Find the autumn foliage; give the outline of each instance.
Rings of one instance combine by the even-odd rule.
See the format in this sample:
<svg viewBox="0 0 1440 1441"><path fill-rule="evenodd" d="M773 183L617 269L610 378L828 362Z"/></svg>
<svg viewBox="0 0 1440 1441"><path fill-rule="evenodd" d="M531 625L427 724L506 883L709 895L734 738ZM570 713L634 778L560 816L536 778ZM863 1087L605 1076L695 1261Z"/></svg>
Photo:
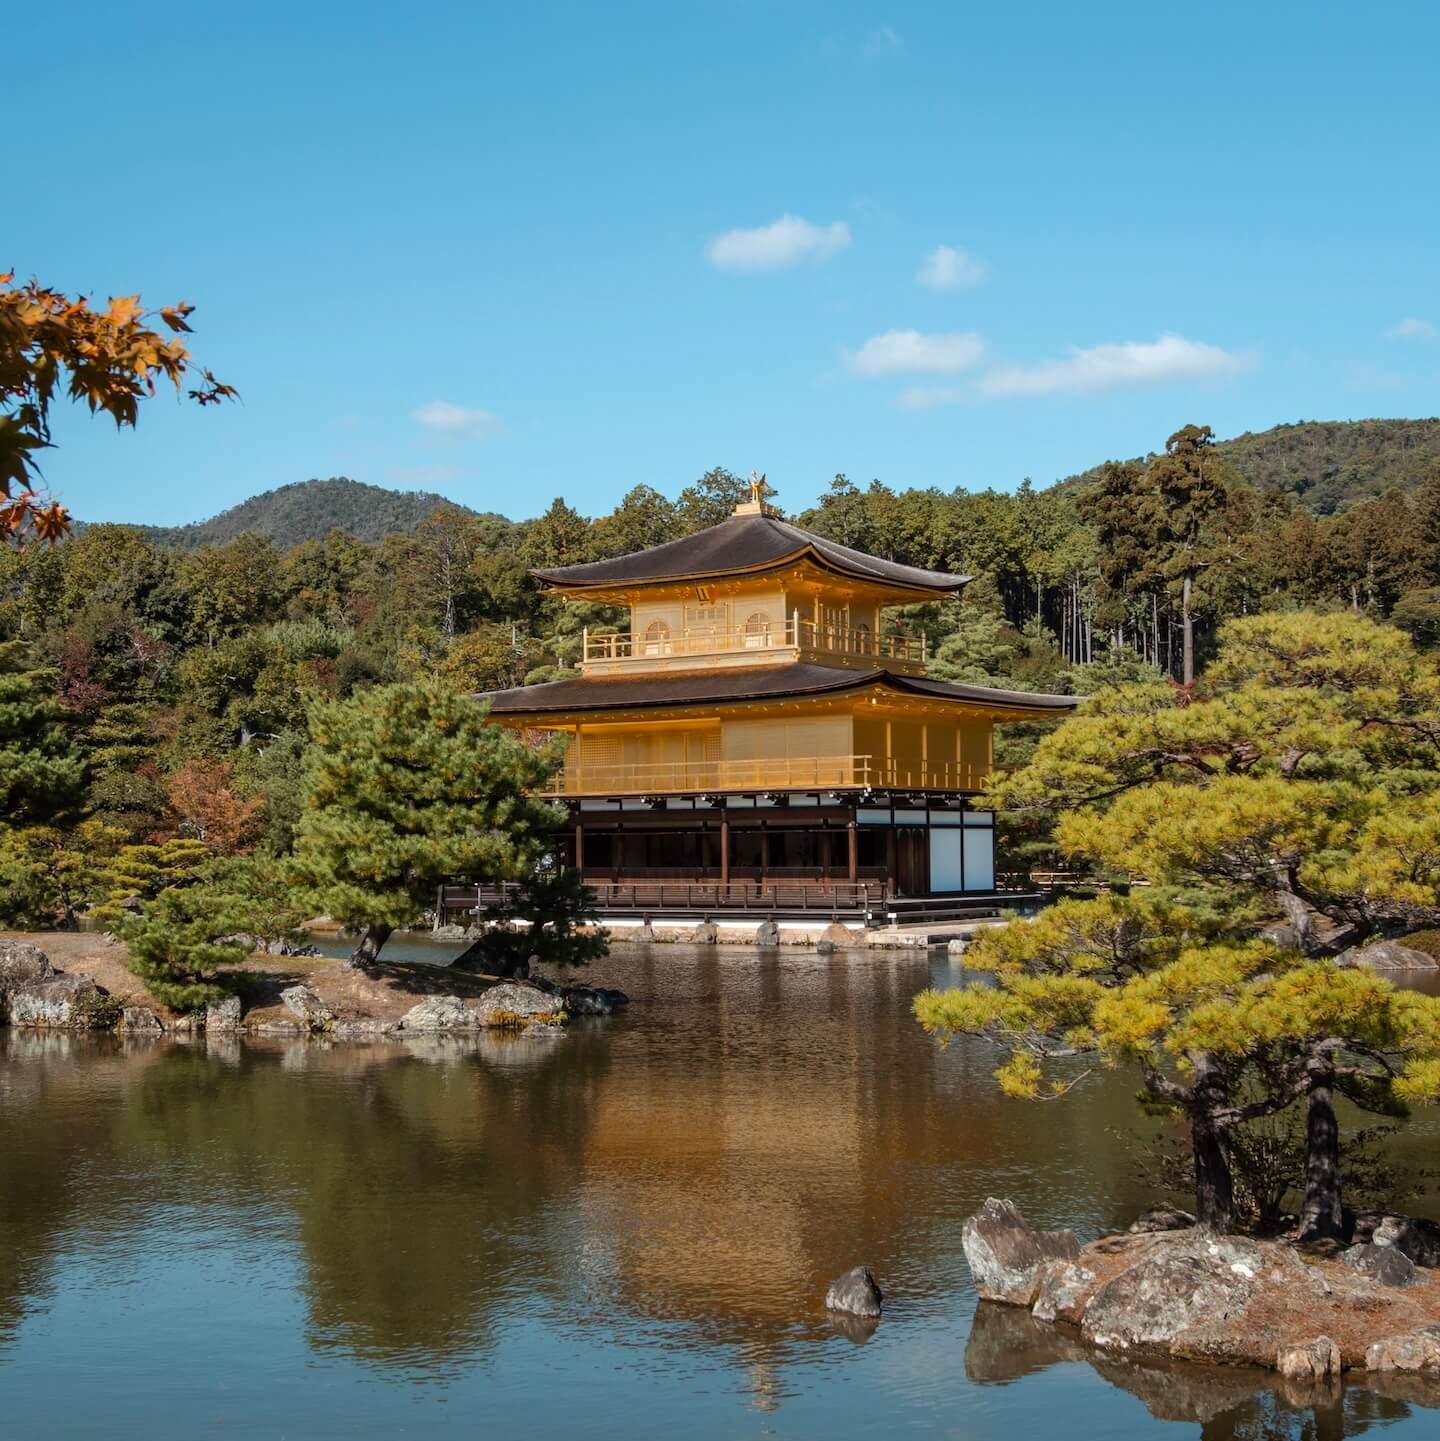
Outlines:
<svg viewBox="0 0 1440 1441"><path fill-rule="evenodd" d="M140 401L156 393L158 381L169 381L179 393L198 368L179 335L190 332L191 305L181 303L148 313L137 295L112 297L105 309L93 308L87 296L72 297L34 281L14 286L12 273L0 274L0 534L21 542L28 534L52 543L70 532L70 519L63 506L47 498L40 484L36 454L51 445L50 410L61 393L124 426L136 425ZM236 391L199 367L199 383L188 388L189 397L204 406L235 397ZM152 327L156 319L168 334Z"/></svg>

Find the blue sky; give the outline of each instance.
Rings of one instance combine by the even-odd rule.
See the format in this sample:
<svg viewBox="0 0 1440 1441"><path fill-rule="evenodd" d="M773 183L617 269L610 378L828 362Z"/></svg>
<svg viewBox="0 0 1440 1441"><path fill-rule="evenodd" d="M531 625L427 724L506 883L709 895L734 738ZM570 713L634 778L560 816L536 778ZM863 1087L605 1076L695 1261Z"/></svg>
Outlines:
<svg viewBox="0 0 1440 1441"><path fill-rule="evenodd" d="M1440 10L1424 5L825 4L786 0L646 4L106 5L84 2L7 17L7 108L19 121L0 264L74 290L196 303L195 353L242 392L243 404L217 412L155 400L132 435L67 409L45 469L52 488L82 518L162 522L198 519L275 484L338 473L397 488L425 488L520 519L560 496L595 514L642 481L672 495L711 465L767 470L783 505L801 508L841 469L859 483L1007 489L1157 446L1183 422L1211 423L1222 436L1296 419L1434 415L1440 390L1440 111L1434 77Z"/></svg>

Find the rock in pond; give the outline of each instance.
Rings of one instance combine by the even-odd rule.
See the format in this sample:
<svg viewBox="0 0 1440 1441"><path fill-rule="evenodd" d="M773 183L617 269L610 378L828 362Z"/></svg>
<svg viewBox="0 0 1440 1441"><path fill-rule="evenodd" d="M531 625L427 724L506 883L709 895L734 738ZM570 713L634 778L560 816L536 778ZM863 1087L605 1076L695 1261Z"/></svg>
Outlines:
<svg viewBox="0 0 1440 1441"><path fill-rule="evenodd" d="M1093 1344L1110 1349L1166 1346L1176 1335L1223 1319L1249 1301L1264 1264L1257 1244L1238 1238L1199 1231L1161 1234L1147 1254L1097 1289L1083 1313L1082 1336Z"/></svg>
<svg viewBox="0 0 1440 1441"><path fill-rule="evenodd" d="M883 1296L868 1266L858 1265L831 1283L825 1295L825 1306L827 1310L865 1318L875 1318L881 1315Z"/></svg>
<svg viewBox="0 0 1440 1441"><path fill-rule="evenodd" d="M566 1011L572 1015L608 1015L628 1004L628 996L622 991L601 987L572 986L561 989L559 993Z"/></svg>
<svg viewBox="0 0 1440 1441"><path fill-rule="evenodd" d="M8 1011L10 1023L18 1027L34 1027L83 1029L91 1026L94 1003L106 994L90 977L77 974L52 974L49 978L20 982L9 989Z"/></svg>
<svg viewBox="0 0 1440 1441"><path fill-rule="evenodd" d="M1338 1346L1329 1337L1319 1336L1308 1342L1282 1347L1277 1354L1275 1368L1285 1379L1301 1381L1320 1381L1339 1376L1342 1369L1342 1358Z"/></svg>
<svg viewBox="0 0 1440 1441"><path fill-rule="evenodd" d="M1367 1348L1365 1360L1366 1368L1373 1371L1415 1371L1440 1369L1440 1325L1430 1325L1406 1334L1385 1338Z"/></svg>
<svg viewBox="0 0 1440 1441"><path fill-rule="evenodd" d="M161 1021L149 1007L134 1006L122 1008L120 1029L128 1034L160 1034L164 1029Z"/></svg>
<svg viewBox="0 0 1440 1441"><path fill-rule="evenodd" d="M488 1027L497 1026L521 1026L532 1019L554 1017L566 1009L563 996L551 993L534 986L506 981L490 988L472 1005L477 1025Z"/></svg>
<svg viewBox="0 0 1440 1441"><path fill-rule="evenodd" d="M545 1040L563 1039L565 1035L564 1027L556 1024L537 1019L529 1021L520 1031L521 1037L526 1038Z"/></svg>
<svg viewBox="0 0 1440 1441"><path fill-rule="evenodd" d="M707 919L695 926L689 938L690 944L718 944L719 934L718 926L714 922Z"/></svg>
<svg viewBox="0 0 1440 1441"><path fill-rule="evenodd" d="M1098 1279L1094 1271L1075 1261L1056 1261L1047 1262L1041 1272L1031 1313L1040 1321L1063 1321L1077 1326L1096 1288Z"/></svg>
<svg viewBox="0 0 1440 1441"><path fill-rule="evenodd" d="M475 1014L458 995L431 996L419 1002L407 1012L400 1022L401 1028L408 1032L430 1032L476 1028L480 1024Z"/></svg>
<svg viewBox="0 0 1440 1441"><path fill-rule="evenodd" d="M38 947L28 942L10 941L0 941L0 999L13 987L24 982L47 980L57 974L47 955Z"/></svg>
<svg viewBox="0 0 1440 1441"><path fill-rule="evenodd" d="M1072 1231L1038 1232L1031 1228L1012 1202L988 1198L979 1212L967 1219L962 1228L962 1245L980 1297L1028 1307L1035 1299L1045 1267L1051 1261L1072 1261L1080 1256L1079 1242Z"/></svg>
<svg viewBox="0 0 1440 1441"><path fill-rule="evenodd" d="M778 923L773 919L767 918L757 925L754 938L754 943L757 947L768 948L778 947L780 943L780 933Z"/></svg>
<svg viewBox="0 0 1440 1441"><path fill-rule="evenodd" d="M1344 1264L1370 1277L1380 1285L1394 1287L1410 1286L1415 1281L1416 1267L1408 1257L1394 1247L1371 1244L1353 1245L1342 1253L1340 1258Z"/></svg>
<svg viewBox="0 0 1440 1441"><path fill-rule="evenodd" d="M205 1013L205 1028L207 1032L223 1033L236 1031L240 1028L242 1019L242 1004L239 996L229 996L208 1006Z"/></svg>
<svg viewBox="0 0 1440 1441"><path fill-rule="evenodd" d="M1291 1396L1333 1392L1342 1364L1385 1371L1427 1372L1440 1386L1440 1284L1415 1268L1398 1247L1362 1243L1337 1257L1281 1240L1252 1240L1199 1227L1107 1235L1081 1248L1079 1256L1036 1261L1033 1234L1010 1203L992 1201L965 1225L963 1240L983 1298L1023 1302L1029 1294L1031 1313L1010 1312L1025 1323L1018 1333L1059 1320L1079 1328L1041 1333L1056 1355L1082 1343L1095 1349L1095 1367L1148 1365L1162 1357L1225 1366L1258 1366L1281 1371ZM1399 1238L1407 1217L1382 1230L1374 1217L1371 1228ZM988 1310L983 1304L975 1314L977 1331Z"/></svg>
<svg viewBox="0 0 1440 1441"><path fill-rule="evenodd" d="M312 1029L319 1030L331 1025L335 1019L335 1014L312 989L301 983L282 990L280 999L291 1015Z"/></svg>
<svg viewBox="0 0 1440 1441"><path fill-rule="evenodd" d="M1388 940L1371 943L1345 953L1340 959L1345 964L1375 970L1434 970L1440 967L1440 962L1427 953L1416 948L1405 946L1402 942Z"/></svg>

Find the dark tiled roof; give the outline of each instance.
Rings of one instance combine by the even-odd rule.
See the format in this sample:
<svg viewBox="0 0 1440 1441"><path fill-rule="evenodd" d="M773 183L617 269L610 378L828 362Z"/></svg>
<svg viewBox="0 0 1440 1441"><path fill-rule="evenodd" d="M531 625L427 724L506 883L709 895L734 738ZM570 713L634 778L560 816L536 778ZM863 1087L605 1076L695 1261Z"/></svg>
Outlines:
<svg viewBox="0 0 1440 1441"><path fill-rule="evenodd" d="M738 514L691 536L617 558L548 570L536 570L532 574L562 589L656 583L679 578L696 578L756 571L810 553L819 563L848 577L940 593L958 593L970 579L878 559L803 530L766 514Z"/></svg>
<svg viewBox="0 0 1440 1441"><path fill-rule="evenodd" d="M956 700L998 709L1023 708L1044 713L1064 714L1078 705L1075 697L998 690L905 676L879 669L862 671L798 662L786 665L672 672L662 674L575 678L489 693L478 698L489 702L494 715L613 710L674 704L721 703L841 692L881 684L900 692Z"/></svg>

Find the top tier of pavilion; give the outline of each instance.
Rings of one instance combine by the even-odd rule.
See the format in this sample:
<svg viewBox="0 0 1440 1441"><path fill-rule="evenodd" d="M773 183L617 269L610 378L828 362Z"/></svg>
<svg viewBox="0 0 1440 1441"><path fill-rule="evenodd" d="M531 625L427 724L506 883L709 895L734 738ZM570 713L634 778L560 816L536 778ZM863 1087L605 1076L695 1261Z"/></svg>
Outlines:
<svg viewBox="0 0 1440 1441"><path fill-rule="evenodd" d="M880 627L884 608L957 596L971 578L905 565L868 555L788 523L764 503L764 480L752 481L750 497L728 519L692 535L613 559L532 572L553 591L568 598L628 607L629 630L585 633L582 671L591 676L735 666L750 667L810 660L857 669L879 668L903 674L925 673L925 639Z"/></svg>

